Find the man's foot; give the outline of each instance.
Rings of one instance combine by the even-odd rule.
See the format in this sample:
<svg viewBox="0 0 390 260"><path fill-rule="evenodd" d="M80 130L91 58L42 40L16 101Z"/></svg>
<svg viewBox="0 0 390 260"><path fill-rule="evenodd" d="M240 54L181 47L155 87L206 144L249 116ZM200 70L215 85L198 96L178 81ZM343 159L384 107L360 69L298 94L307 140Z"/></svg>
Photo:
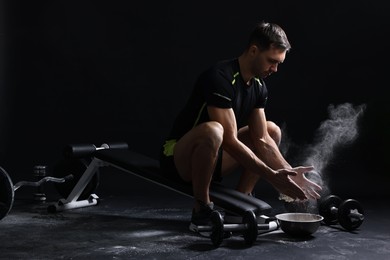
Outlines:
<svg viewBox="0 0 390 260"><path fill-rule="evenodd" d="M214 204L213 202L207 203L208 204L199 201L200 207L199 206L199 210L197 213L193 208L192 213L191 222L189 228L192 231L197 232L197 228L198 226L202 226L211 225L211 221L210 219L212 212L216 211L214 208Z"/></svg>
<svg viewBox="0 0 390 260"><path fill-rule="evenodd" d="M214 206L213 202L208 203L208 204L201 202L200 203L200 207L199 211L195 211L195 209L193 209L192 213L191 222L189 228L190 230L199 234L203 236L208 237L210 236L211 232L199 232L198 229L199 226L211 226L212 224L211 219L211 215L215 212L219 212L222 216L222 213L218 210L214 208ZM232 236L231 232L224 232L224 238L228 238Z"/></svg>

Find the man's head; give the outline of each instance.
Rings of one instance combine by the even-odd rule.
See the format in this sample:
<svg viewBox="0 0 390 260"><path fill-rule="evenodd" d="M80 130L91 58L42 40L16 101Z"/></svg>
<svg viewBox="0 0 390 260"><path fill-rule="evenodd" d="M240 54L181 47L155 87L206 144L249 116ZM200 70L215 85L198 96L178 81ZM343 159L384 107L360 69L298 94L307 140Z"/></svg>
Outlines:
<svg viewBox="0 0 390 260"><path fill-rule="evenodd" d="M251 74L255 76L264 78L277 71L278 65L284 61L286 54L291 48L291 46L283 29L279 25L265 22L260 22L251 33L248 44L245 51L249 58Z"/></svg>
<svg viewBox="0 0 390 260"><path fill-rule="evenodd" d="M251 47L249 46L255 45L263 50L267 50L272 47L288 52L292 48L289 42L285 32L279 25L273 23L263 22L265 21L258 23L250 35L248 44L247 49Z"/></svg>

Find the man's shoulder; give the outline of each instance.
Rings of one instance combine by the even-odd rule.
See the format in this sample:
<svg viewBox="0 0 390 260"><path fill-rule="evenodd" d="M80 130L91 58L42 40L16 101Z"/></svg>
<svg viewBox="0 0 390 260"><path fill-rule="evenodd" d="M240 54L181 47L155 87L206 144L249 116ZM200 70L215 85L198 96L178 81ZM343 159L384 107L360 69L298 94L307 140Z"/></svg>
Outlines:
<svg viewBox="0 0 390 260"><path fill-rule="evenodd" d="M217 75L229 78L230 77L232 77L235 73L237 69L237 59L228 59L224 60L221 60L215 63L205 70L202 74L210 76L213 75Z"/></svg>
<svg viewBox="0 0 390 260"><path fill-rule="evenodd" d="M235 69L237 62L238 62L236 58L232 59L221 60L217 62L212 66L209 68L212 69L222 71L231 71Z"/></svg>

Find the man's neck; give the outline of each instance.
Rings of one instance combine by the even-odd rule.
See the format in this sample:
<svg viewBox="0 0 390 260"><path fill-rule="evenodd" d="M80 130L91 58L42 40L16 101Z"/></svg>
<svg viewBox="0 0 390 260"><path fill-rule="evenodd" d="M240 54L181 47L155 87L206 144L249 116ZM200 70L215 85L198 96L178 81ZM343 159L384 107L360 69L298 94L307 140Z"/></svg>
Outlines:
<svg viewBox="0 0 390 260"><path fill-rule="evenodd" d="M251 85L251 80L252 80L254 76L251 72L249 66L245 53L244 53L238 57L238 62L239 64L241 77L242 77L244 81L248 86Z"/></svg>

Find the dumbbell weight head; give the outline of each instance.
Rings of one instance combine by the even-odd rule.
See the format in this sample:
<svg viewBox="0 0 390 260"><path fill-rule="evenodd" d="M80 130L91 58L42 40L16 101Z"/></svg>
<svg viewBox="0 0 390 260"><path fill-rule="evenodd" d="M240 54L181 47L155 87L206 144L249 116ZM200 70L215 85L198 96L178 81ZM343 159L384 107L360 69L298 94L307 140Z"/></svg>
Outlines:
<svg viewBox="0 0 390 260"><path fill-rule="evenodd" d="M14 190L13 183L10 177L5 170L1 167L0 168L0 220L7 216L13 205L14 199Z"/></svg>
<svg viewBox="0 0 390 260"><path fill-rule="evenodd" d="M254 212L249 210L250 211L246 211L243 217L243 224L246 225L246 228L243 233L244 239L246 244L248 245L252 245L257 239L258 233L258 229L256 216Z"/></svg>
<svg viewBox="0 0 390 260"><path fill-rule="evenodd" d="M347 230L350 231L357 229L363 222L364 218L364 211L360 203L356 200L352 199L348 199L341 203L338 210L338 219L341 226Z"/></svg>
<svg viewBox="0 0 390 260"><path fill-rule="evenodd" d="M212 242L215 247L217 247L222 243L224 235L224 231L223 220L222 215L217 211L213 211L210 217L212 227L211 229L211 233L210 237Z"/></svg>
<svg viewBox="0 0 390 260"><path fill-rule="evenodd" d="M342 201L341 198L335 195L329 195L320 200L319 205L319 213L324 219L324 223L328 225L337 224L338 222L338 209Z"/></svg>

